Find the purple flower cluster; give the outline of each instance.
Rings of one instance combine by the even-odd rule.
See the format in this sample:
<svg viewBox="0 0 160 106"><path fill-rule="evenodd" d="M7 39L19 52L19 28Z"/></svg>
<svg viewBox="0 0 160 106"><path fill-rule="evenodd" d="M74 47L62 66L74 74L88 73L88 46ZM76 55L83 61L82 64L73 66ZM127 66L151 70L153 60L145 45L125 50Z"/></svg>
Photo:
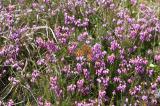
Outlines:
<svg viewBox="0 0 160 106"><path fill-rule="evenodd" d="M88 36L88 32L84 32L78 36L78 41L82 42L82 41L86 40L87 36Z"/></svg>
<svg viewBox="0 0 160 106"><path fill-rule="evenodd" d="M114 51L119 48L120 48L120 47L117 41L115 40L111 42L110 45L111 45L110 48L113 52Z"/></svg>
<svg viewBox="0 0 160 106"><path fill-rule="evenodd" d="M9 77L8 79L14 86L18 84L20 81L13 77Z"/></svg>
<svg viewBox="0 0 160 106"><path fill-rule="evenodd" d="M113 64L115 60L115 55L114 54L110 54L112 55L108 56L108 62L111 64Z"/></svg>
<svg viewBox="0 0 160 106"><path fill-rule="evenodd" d="M87 27L89 23L89 19L87 18L82 19L84 20L80 19L76 19L75 16L69 16L68 13L66 13L64 14L65 20L65 24L70 25L74 25L78 27Z"/></svg>
<svg viewBox="0 0 160 106"><path fill-rule="evenodd" d="M40 72L38 70L34 70L32 73L32 75L31 82L35 82L40 75Z"/></svg>
<svg viewBox="0 0 160 106"><path fill-rule="evenodd" d="M69 38L74 31L74 28L71 28L71 29L68 27L61 27L59 26L55 28L55 34L58 40L61 44L66 44L67 43Z"/></svg>
<svg viewBox="0 0 160 106"><path fill-rule="evenodd" d="M134 67L134 69L137 73L142 74L144 74L145 70L145 67L148 63L149 62L141 57L137 56L135 59L131 59L130 62Z"/></svg>
<svg viewBox="0 0 160 106"><path fill-rule="evenodd" d="M36 43L38 47L42 48L47 49L48 52L54 52L58 51L58 47L57 44L53 43L55 42L51 40L48 40L47 42L43 40L43 39L38 37L36 40Z"/></svg>
<svg viewBox="0 0 160 106"><path fill-rule="evenodd" d="M97 0L95 1L99 4L97 5L103 6L110 9L114 9L115 8L115 4L114 4L113 0Z"/></svg>
<svg viewBox="0 0 160 106"><path fill-rule="evenodd" d="M44 102L44 99L42 97L38 97L37 99L38 103L38 106L52 106L52 105L49 101L45 100Z"/></svg>
<svg viewBox="0 0 160 106"><path fill-rule="evenodd" d="M57 98L60 98L62 95L62 91L59 87L58 82L58 78L56 77L50 77L50 86L51 90L53 90Z"/></svg>
<svg viewBox="0 0 160 106"><path fill-rule="evenodd" d="M156 62L160 62L160 55L155 55L154 59Z"/></svg>
<svg viewBox="0 0 160 106"><path fill-rule="evenodd" d="M92 51L92 57L93 55L92 60L94 61L99 59L103 59L106 53L105 51L102 51L102 46L99 44L97 43L93 46Z"/></svg>

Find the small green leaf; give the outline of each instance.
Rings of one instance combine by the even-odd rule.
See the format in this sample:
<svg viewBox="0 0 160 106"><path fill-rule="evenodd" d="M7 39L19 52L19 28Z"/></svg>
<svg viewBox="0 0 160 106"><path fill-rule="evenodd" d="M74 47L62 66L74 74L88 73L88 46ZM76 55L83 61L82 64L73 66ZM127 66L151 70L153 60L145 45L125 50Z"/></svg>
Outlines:
<svg viewBox="0 0 160 106"><path fill-rule="evenodd" d="M151 63L149 66L150 67L154 68L155 67L157 66Z"/></svg>

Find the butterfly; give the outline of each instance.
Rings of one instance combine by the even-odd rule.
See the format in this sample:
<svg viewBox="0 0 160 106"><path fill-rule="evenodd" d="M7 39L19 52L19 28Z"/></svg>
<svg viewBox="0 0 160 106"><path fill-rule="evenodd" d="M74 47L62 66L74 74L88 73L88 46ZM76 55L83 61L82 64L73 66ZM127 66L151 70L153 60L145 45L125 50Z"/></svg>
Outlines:
<svg viewBox="0 0 160 106"><path fill-rule="evenodd" d="M85 44L83 45L75 51L75 55L78 57L82 56L86 56L87 60L90 61L91 61L92 56L91 47L88 45Z"/></svg>

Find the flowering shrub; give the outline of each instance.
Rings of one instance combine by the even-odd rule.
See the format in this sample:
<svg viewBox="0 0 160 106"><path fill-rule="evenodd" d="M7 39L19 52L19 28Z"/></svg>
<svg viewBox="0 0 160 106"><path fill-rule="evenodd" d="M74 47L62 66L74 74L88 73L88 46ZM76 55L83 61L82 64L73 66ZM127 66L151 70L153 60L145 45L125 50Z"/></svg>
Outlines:
<svg viewBox="0 0 160 106"><path fill-rule="evenodd" d="M0 106L83 106L160 106L160 21L160 6L158 0L86 0L1 0L0 3L0 82Z"/></svg>

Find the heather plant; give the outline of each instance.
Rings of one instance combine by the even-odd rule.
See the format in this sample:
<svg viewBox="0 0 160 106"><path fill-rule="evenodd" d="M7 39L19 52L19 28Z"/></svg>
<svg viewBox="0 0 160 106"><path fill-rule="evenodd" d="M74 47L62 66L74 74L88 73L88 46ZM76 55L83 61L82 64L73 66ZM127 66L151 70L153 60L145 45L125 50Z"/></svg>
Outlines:
<svg viewBox="0 0 160 106"><path fill-rule="evenodd" d="M1 0L0 3L0 82L0 106L159 106L160 104L160 21L160 2L157 0Z"/></svg>

